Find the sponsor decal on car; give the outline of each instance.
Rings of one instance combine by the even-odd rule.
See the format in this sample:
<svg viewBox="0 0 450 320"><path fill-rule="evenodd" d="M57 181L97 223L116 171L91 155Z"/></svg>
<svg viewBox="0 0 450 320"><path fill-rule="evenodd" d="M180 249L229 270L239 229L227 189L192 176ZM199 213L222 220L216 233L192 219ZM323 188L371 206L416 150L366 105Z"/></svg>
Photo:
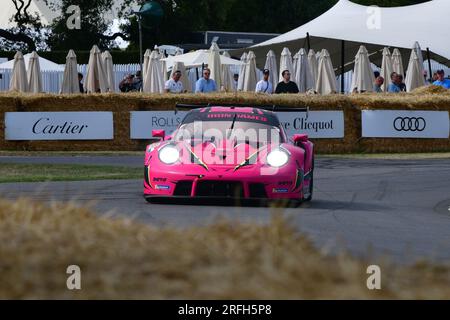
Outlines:
<svg viewBox="0 0 450 320"><path fill-rule="evenodd" d="M170 186L168 185L157 185L154 187L158 190L170 190Z"/></svg>
<svg viewBox="0 0 450 320"><path fill-rule="evenodd" d="M287 188L273 188L272 192L275 193L288 193L289 191L289 189Z"/></svg>

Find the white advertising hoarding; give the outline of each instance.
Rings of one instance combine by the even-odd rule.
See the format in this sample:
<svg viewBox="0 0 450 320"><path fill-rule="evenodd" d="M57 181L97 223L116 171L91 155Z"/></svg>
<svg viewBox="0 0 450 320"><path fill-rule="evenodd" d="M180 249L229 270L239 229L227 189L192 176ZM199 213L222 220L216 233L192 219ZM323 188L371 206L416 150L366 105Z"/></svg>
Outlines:
<svg viewBox="0 0 450 320"><path fill-rule="evenodd" d="M362 137L385 138L439 138L448 139L450 131L449 111L415 111L393 110L362 110Z"/></svg>
<svg viewBox="0 0 450 320"><path fill-rule="evenodd" d="M296 134L307 134L311 138L344 138L344 115L343 111L309 111L308 113L294 112L281 112L277 114L280 121L284 127L286 134L290 137Z"/></svg>
<svg viewBox="0 0 450 320"><path fill-rule="evenodd" d="M131 139L152 139L152 130L165 130L166 135L173 133L179 124L187 113L186 111L180 111L176 113L173 111L132 111L130 118L130 133Z"/></svg>
<svg viewBox="0 0 450 320"><path fill-rule="evenodd" d="M288 136L291 136L297 133L306 133L312 138L344 138L344 115L342 111L311 111L307 113L295 112L281 112L277 114L281 123L285 129ZM131 139L152 139L152 130L159 129L165 130L167 134L171 134L176 129L178 125L183 119L187 112L178 112L176 115L174 111L137 111L131 112L130 123L130 127Z"/></svg>
<svg viewBox="0 0 450 320"><path fill-rule="evenodd" d="M5 139L8 140L112 140L114 137L113 120L113 112L5 112Z"/></svg>

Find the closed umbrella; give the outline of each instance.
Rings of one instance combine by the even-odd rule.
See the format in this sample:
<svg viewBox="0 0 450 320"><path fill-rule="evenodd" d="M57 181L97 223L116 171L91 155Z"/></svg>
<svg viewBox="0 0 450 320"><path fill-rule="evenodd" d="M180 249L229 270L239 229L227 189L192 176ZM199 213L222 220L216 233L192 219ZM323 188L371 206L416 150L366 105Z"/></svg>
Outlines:
<svg viewBox="0 0 450 320"><path fill-rule="evenodd" d="M275 51L270 50L267 54L266 59L265 66L264 68L269 70L270 74L270 78L269 78L272 83L273 88L277 88L276 87L278 83L278 72L276 56L274 52Z"/></svg>
<svg viewBox="0 0 450 320"><path fill-rule="evenodd" d="M256 58L256 57L253 51L250 51L247 56L247 61L244 80L243 91L250 92L251 92L255 91L256 85L258 81L257 77Z"/></svg>
<svg viewBox="0 0 450 320"><path fill-rule="evenodd" d="M231 71L231 66L229 65L222 64L222 85L223 89L227 92L231 92L236 90L234 82L234 76L232 72ZM221 55L230 58L230 54L226 51Z"/></svg>
<svg viewBox="0 0 450 320"><path fill-rule="evenodd" d="M145 79L146 75L146 71L148 68L149 63L150 59L150 56L152 51L149 49L148 48L145 52L144 57L142 69L143 68L142 72L141 70L142 75L142 79Z"/></svg>
<svg viewBox="0 0 450 320"><path fill-rule="evenodd" d="M85 85L85 91L88 93L93 93L100 92L102 93L107 92L107 83L106 76L103 64L102 59L101 53L98 47L94 45L90 52L90 55L87 70Z"/></svg>
<svg viewBox="0 0 450 320"><path fill-rule="evenodd" d="M181 81L183 85L183 89L187 91L187 92L191 92L192 90L191 85L185 66L183 62L175 62L173 66L171 74L171 79L174 73L174 72L179 71L181 72L181 77L180 81Z"/></svg>
<svg viewBox="0 0 450 320"><path fill-rule="evenodd" d="M368 51L364 46L360 46L360 48L355 58L355 63L353 75L352 79L351 92L356 91L360 93L363 92L373 92L374 75L368 55Z"/></svg>
<svg viewBox="0 0 450 320"><path fill-rule="evenodd" d="M384 83L382 86L382 91L387 92L389 84L390 84L391 75L393 71L393 66L392 59L390 51L386 46L383 51L382 65L381 70L381 75L384 79Z"/></svg>
<svg viewBox="0 0 450 320"><path fill-rule="evenodd" d="M423 63L420 62L420 58L417 54L417 51L413 49L411 52L411 54L409 62L405 80L406 88L408 92L420 87L425 86L425 80L423 74Z"/></svg>
<svg viewBox="0 0 450 320"><path fill-rule="evenodd" d="M17 52L14 57L12 76L10 82L10 91L28 92L28 87L27 74L25 65L24 58L21 52Z"/></svg>
<svg viewBox="0 0 450 320"><path fill-rule="evenodd" d="M314 83L314 85L317 81L318 69L318 62L316 54L314 50L312 49L310 49L308 53L308 60Z"/></svg>
<svg viewBox="0 0 450 320"><path fill-rule="evenodd" d="M237 90L239 91L243 91L245 74L247 61L247 53L244 52L239 60L243 63L240 68L239 76L238 81L238 85Z"/></svg>
<svg viewBox="0 0 450 320"><path fill-rule="evenodd" d="M80 89L78 77L77 64L77 59L74 51L69 49L69 53L66 57L66 62L61 90L61 93L67 94L71 94L80 93Z"/></svg>
<svg viewBox="0 0 450 320"><path fill-rule="evenodd" d="M293 73L293 63L291 53L288 48L284 48L281 54L280 65L280 67L279 82L283 81L282 71L287 70L291 73Z"/></svg>
<svg viewBox="0 0 450 320"><path fill-rule="evenodd" d="M163 82L162 75L159 53L155 50L151 54L147 70L146 71L146 76L143 82L143 91L147 93L162 93L165 87L161 87L161 83Z"/></svg>
<svg viewBox="0 0 450 320"><path fill-rule="evenodd" d="M164 53L162 52L159 53L159 58L160 70L162 73L161 81L162 81L161 85L163 89L165 83L168 79L169 75L168 74L167 68L167 64L165 59L166 57Z"/></svg>
<svg viewBox="0 0 450 320"><path fill-rule="evenodd" d="M113 60L111 55L109 51L105 51L102 55L103 60L103 64L105 68L106 77L107 83L107 91L110 92L115 92L115 77Z"/></svg>
<svg viewBox="0 0 450 320"><path fill-rule="evenodd" d="M420 65L423 66L424 62L421 46L420 46L419 42L415 41L417 42L415 42L413 47L416 52L417 56L418 56Z"/></svg>
<svg viewBox="0 0 450 320"><path fill-rule="evenodd" d="M292 73L294 76L294 78L297 71L299 56L299 52L297 52L293 57L292 62L293 60L293 68Z"/></svg>
<svg viewBox="0 0 450 320"><path fill-rule="evenodd" d="M222 83L221 78L222 78L221 69L221 62L219 50L220 50L218 46L215 42L213 42L209 50L208 65L209 70L210 69L211 73L210 78L214 80L216 82L216 86L219 91L222 87Z"/></svg>
<svg viewBox="0 0 450 320"><path fill-rule="evenodd" d="M39 57L37 53L34 51L31 56L29 61L28 74L28 86L29 92L35 93L39 93L43 91L42 88L42 78L39 61Z"/></svg>
<svg viewBox="0 0 450 320"><path fill-rule="evenodd" d="M304 93L311 89L315 88L315 82L313 78L307 54L305 49L301 48L297 54L298 58L297 61L297 65L295 69L294 80L297 84L300 93Z"/></svg>
<svg viewBox="0 0 450 320"><path fill-rule="evenodd" d="M318 77L316 85L316 92L323 95L327 94L336 93L337 91L337 87L336 78L329 53L326 49L323 49L320 56L318 64Z"/></svg>
<svg viewBox="0 0 450 320"><path fill-rule="evenodd" d="M392 57L393 68L393 72L395 72L400 75L404 75L404 69L402 59L402 57L399 49L395 48L393 52Z"/></svg>

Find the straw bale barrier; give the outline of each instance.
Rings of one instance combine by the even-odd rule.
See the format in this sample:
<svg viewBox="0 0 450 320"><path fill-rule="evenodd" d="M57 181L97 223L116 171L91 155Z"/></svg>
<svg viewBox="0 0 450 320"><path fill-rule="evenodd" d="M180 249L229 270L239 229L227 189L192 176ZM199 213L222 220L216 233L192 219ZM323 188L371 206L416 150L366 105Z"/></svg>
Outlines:
<svg viewBox="0 0 450 320"><path fill-rule="evenodd" d="M386 259L376 259L382 271L382 290L367 290L367 267L372 264L370 255L366 260L352 257L345 253L330 255L315 247L311 241L292 227L290 219L281 215L273 207L273 217L268 224L249 223L221 220L206 226L180 228L145 225L133 220L96 214L88 208L77 207L74 203L62 204L54 202L48 205L27 199L12 202L0 199L0 299L285 299L448 299L450 295L450 266L446 264L439 265L424 261L409 265L395 265ZM68 265L79 265L81 273L81 290L67 290L66 283L69 276L66 272Z"/></svg>
<svg viewBox="0 0 450 320"><path fill-rule="evenodd" d="M314 139L317 153L345 153L412 152L450 152L450 139L395 139L361 138L361 110L370 109L419 110L429 110L450 111L450 92L433 86L417 90L409 94L363 94L347 96L341 95L320 96L314 95L277 95L272 96L258 95L251 93L226 93L207 95L196 95L192 94L176 95L143 94L135 93L121 94L63 95L43 94L35 95L11 93L0 94L0 150L39 151L135 151L142 150L149 141L130 139L130 111L173 110L176 103L219 103L277 104L295 107L309 106L311 110L340 110L344 111L345 127L345 139ZM114 140L96 141L4 141L4 113L13 111L27 112L64 111L112 111L114 116Z"/></svg>

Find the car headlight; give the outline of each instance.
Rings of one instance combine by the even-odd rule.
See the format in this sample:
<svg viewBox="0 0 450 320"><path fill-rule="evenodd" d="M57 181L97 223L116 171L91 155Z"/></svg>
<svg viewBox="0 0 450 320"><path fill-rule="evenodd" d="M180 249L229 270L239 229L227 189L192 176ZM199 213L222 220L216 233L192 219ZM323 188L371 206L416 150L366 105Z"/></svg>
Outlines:
<svg viewBox="0 0 450 320"><path fill-rule="evenodd" d="M279 149L278 149L271 151L267 156L267 164L268 164L273 167L277 167L276 168L284 166L289 160L289 155L286 151Z"/></svg>
<svg viewBox="0 0 450 320"><path fill-rule="evenodd" d="M172 145L167 145L169 146L165 146L159 150L159 159L164 163L169 165L173 164L178 161L180 157L180 154L179 149Z"/></svg>

